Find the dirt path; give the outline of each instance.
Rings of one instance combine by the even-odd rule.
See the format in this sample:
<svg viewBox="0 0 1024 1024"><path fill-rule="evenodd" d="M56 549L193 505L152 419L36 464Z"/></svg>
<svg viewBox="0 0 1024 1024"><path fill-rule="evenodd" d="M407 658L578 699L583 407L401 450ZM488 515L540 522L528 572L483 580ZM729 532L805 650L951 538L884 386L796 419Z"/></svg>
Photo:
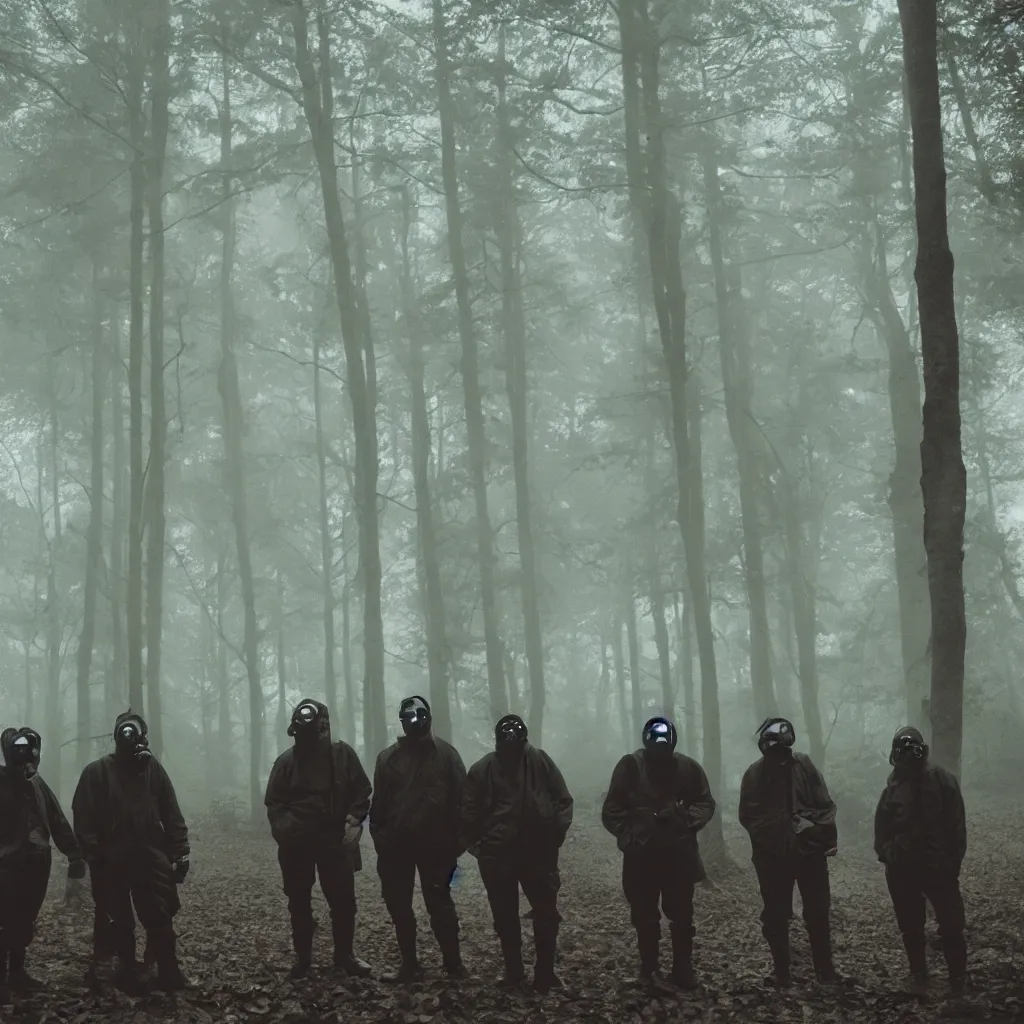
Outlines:
<svg viewBox="0 0 1024 1024"><path fill-rule="evenodd" d="M593 807L581 807L563 854L562 926L559 970L567 991L543 999L527 994L507 996L492 987L501 962L476 864L467 856L457 881L456 899L463 925L465 959L474 980L449 986L438 976L439 960L417 895L426 982L407 993L372 980L339 982L327 968L331 956L327 909L316 891L318 975L297 986L285 978L291 959L286 911L272 843L261 837L200 834L194 840L193 871L182 891L183 911L177 920L183 963L197 990L173 997L157 995L134 1001L117 993L98 999L81 983L89 953L91 908L67 912L60 905L62 867L57 869L30 965L49 982L45 993L0 1009L0 1022L99 1024L148 1021L319 1024L368 1021L402 1024L512 1024L547 1021L848 1021L895 1022L1020 1020L1024 985L1024 814L977 800L971 818L971 849L964 873L972 973L971 993L955 1004L944 999L941 955L932 953L936 995L923 1005L897 992L906 967L881 873L866 847L844 844L833 870L835 956L840 971L851 979L839 994L821 993L809 980L809 958L800 922L793 927L797 985L791 994L778 995L761 983L769 963L758 925L759 904L744 838L727 822L727 835L738 869L697 895L697 965L704 989L684 997L650 1001L630 984L636 968L635 941L619 886L619 858L612 841L597 825ZM367 866L358 879L357 952L381 971L392 967L396 954L393 931L382 907L372 856L363 842ZM523 922L528 954L530 926Z"/></svg>

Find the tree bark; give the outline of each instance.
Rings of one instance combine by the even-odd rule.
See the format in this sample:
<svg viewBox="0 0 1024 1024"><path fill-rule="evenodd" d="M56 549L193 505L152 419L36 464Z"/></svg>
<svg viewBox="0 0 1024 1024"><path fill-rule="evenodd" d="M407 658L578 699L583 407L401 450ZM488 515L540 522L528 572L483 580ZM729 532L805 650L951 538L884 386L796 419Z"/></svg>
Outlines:
<svg viewBox="0 0 1024 1024"><path fill-rule="evenodd" d="M165 243L163 211L163 183L169 123L170 80L169 59L171 32L169 0L154 0L156 18L152 38L151 146L147 162L147 200L149 223L149 254L151 274L149 314L150 358L150 448L147 485L149 489L150 513L146 566L146 682L147 716L151 748L158 758L163 753L163 729L161 709L161 651L166 522L165 499L166 419L164 384L164 341Z"/></svg>
<svg viewBox="0 0 1024 1024"><path fill-rule="evenodd" d="M127 606L128 681L128 707L141 715L145 709L143 651L144 642L143 611L143 508L145 469L143 459L142 373L144 353L144 297L143 270L145 201L146 197L145 136L143 109L145 67L142 32L135 32L129 55L127 101L133 157L130 167L129 328L129 468L130 479Z"/></svg>
<svg viewBox="0 0 1024 1024"><path fill-rule="evenodd" d="M452 727L447 662L448 658L443 587L435 531L429 469L431 446L431 437L425 385L423 330L418 313L409 253L409 234L412 217L412 200L407 186L403 191L403 213L401 243L402 261L401 288L405 320L409 338L408 374L412 404L412 424L413 470L419 555L422 568L428 675L434 732L442 738L451 741Z"/></svg>
<svg viewBox="0 0 1024 1024"><path fill-rule="evenodd" d="M217 607L216 612L217 634L218 718L218 746L220 753L220 777L226 788L233 788L235 783L234 736L231 712L231 682L228 659L228 649L224 639L224 614L227 608L229 592L226 571L226 554L222 552L218 555L216 572Z"/></svg>
<svg viewBox="0 0 1024 1024"><path fill-rule="evenodd" d="M218 390L221 397L227 482L231 505L244 615L243 649L248 684L250 735L250 765L249 780L251 817L254 823L263 812L262 773L265 708L260 672L260 641L248 524L243 443L244 419L235 349L236 322L232 283L235 258L236 234L235 212L232 198L233 174L231 169L233 125L230 72L226 56L222 61L222 91L220 107L220 153L222 173L222 192L221 213L223 224L220 291L221 305L221 359L218 372ZM226 25L222 29L226 51L228 32Z"/></svg>
<svg viewBox="0 0 1024 1024"><path fill-rule="evenodd" d="M463 236L463 214L459 197L455 135L457 112L451 90L452 67L442 0L432 0L435 65L441 135L441 154L449 253L454 279L462 355L460 365L464 396L470 468L476 516L476 528L489 695L491 715L495 720L507 711L506 695L496 593L494 541L488 504L486 474L487 470L486 441L480 381L479 359Z"/></svg>
<svg viewBox="0 0 1024 1024"><path fill-rule="evenodd" d="M718 161L709 144L703 155L703 171L709 219L709 249L713 272L719 335L719 350L727 423L737 458L745 575L748 599L751 680L756 718L761 720L779 713L772 674L762 534L758 496L757 456L759 447L753 433L753 383L749 341L739 268L727 267L725 259L723 213Z"/></svg>
<svg viewBox="0 0 1024 1024"><path fill-rule="evenodd" d="M291 9L295 44L295 60L302 87L302 105L311 136L319 176L346 364L346 382L352 415L355 452L355 500L359 534L360 573L364 586L363 610L364 692L370 699L363 709L367 756L373 756L387 744L384 683L384 642L381 597L382 574L377 507L378 455L377 427L372 390L364 355L366 345L347 242L345 222L339 196L333 134L333 90L328 27L323 13L317 16L320 66L318 78L309 47L306 7L301 0L296 0Z"/></svg>
<svg viewBox="0 0 1024 1024"><path fill-rule="evenodd" d="M644 715L642 695L642 671L640 663L638 628L634 596L630 588L624 595L624 613L626 629L629 666L631 702L632 734L634 741L640 737L644 723Z"/></svg>
<svg viewBox="0 0 1024 1024"><path fill-rule="evenodd" d="M62 645L62 628L58 582L58 565L62 544L62 508L60 490L59 444L60 429L56 377L56 363L52 356L48 367L49 415L50 496L53 521L52 533L48 545L47 576L47 683L45 709L46 733L48 738L45 775L58 800L61 792L63 735L64 720L61 687Z"/></svg>
<svg viewBox="0 0 1024 1024"><path fill-rule="evenodd" d="M285 637L285 591L283 575L278 572L277 629L277 693L276 737L281 744L287 743L287 730L290 717L287 704L287 667Z"/></svg>
<svg viewBox="0 0 1024 1024"><path fill-rule="evenodd" d="M111 369L113 454L111 472L113 478L110 541L110 580L109 584L112 644L112 665L111 676L105 687L104 722L112 726L118 710L125 708L128 697L126 682L126 641L124 615L125 588L123 560L124 542L125 467L121 348L120 343L120 314L115 310L111 330Z"/></svg>
<svg viewBox="0 0 1024 1024"><path fill-rule="evenodd" d="M697 757L696 707L692 647L692 613L690 600L687 594L681 604L678 593L675 596L675 620L678 628L677 661L679 668L679 678L678 685L681 691L683 708L683 722L684 750L691 757Z"/></svg>
<svg viewBox="0 0 1024 1024"><path fill-rule="evenodd" d="M925 547L927 555L932 630L931 699L932 750L935 761L959 776L961 767L966 624L963 582L963 536L966 502L966 472L963 464L959 399L959 341L954 296L954 262L948 241L946 187L937 50L937 12L935 0L899 0L905 71L908 87L913 149L913 166L918 244L915 271L920 315L925 393L921 455Z"/></svg>
<svg viewBox="0 0 1024 1024"><path fill-rule="evenodd" d="M90 516L87 536L82 628L77 651L76 678L77 707L76 750L77 767L81 769L90 760L92 711L91 704L90 677L96 628L97 596L102 546L103 516L103 461L104 455L103 412L106 399L106 355L104 341L102 301L99 292L99 268L93 264L93 286L96 304L91 372L92 405L91 420Z"/></svg>
<svg viewBox="0 0 1024 1024"><path fill-rule="evenodd" d="M613 618L612 637L611 641L615 678L618 718L621 731L623 747L627 749L633 749L632 745L635 741L630 725L631 722L627 707L624 655L622 640L623 622L617 610Z"/></svg>

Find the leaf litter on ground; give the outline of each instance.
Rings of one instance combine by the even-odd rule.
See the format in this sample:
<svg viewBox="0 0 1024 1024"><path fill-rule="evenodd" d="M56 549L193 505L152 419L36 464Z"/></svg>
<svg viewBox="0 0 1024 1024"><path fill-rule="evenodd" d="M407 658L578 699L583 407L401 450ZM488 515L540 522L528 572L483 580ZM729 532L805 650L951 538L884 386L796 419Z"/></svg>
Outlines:
<svg viewBox="0 0 1024 1024"><path fill-rule="evenodd" d="M328 908L316 888L313 909L318 921L314 973L300 983L288 980L291 954L287 913L273 843L261 834L198 829L194 837L193 870L181 892L183 908L176 922L182 966L196 984L189 992L133 998L115 990L96 995L85 985L92 931L92 904L64 907L58 866L30 954L30 967L47 982L43 991L0 1006L3 1024L150 1024L370 1024L529 1024L613 1021L617 1024L661 1021L904 1024L1024 1021L1024 812L1002 800L969 797L971 845L962 878L968 921L972 984L962 999L948 997L941 952L931 950L932 991L925 1002L900 991L906 963L881 870L871 853L868 835L846 837L832 866L834 949L842 985L826 988L815 985L797 898L792 931L795 986L782 993L765 985L770 964L758 921L760 905L745 839L733 820L724 822L733 863L697 890L695 959L702 986L694 993L652 993L637 984L635 937L620 886L621 858L590 807L581 804L561 860L559 972L565 987L546 996L497 989L502 964L482 883L470 858L464 858L455 892L470 980L448 983L417 891L416 900L424 978L408 988L382 983L378 975L396 966L397 950L392 925L384 910L371 854L357 879L358 909L356 953L374 965L374 978L353 980L333 972ZM523 900L524 956L532 956L532 928ZM668 930L664 928L662 965L669 965Z"/></svg>

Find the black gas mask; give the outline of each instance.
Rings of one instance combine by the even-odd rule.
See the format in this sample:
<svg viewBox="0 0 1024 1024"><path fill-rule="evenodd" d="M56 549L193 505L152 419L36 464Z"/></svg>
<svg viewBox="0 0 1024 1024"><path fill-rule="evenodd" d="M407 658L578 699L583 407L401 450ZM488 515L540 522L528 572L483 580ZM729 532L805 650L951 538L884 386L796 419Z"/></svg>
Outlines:
<svg viewBox="0 0 1024 1024"><path fill-rule="evenodd" d="M13 732L9 737L4 750L5 759L9 768L26 779L30 779L37 774L41 757L41 738L39 734L26 727Z"/></svg>
<svg viewBox="0 0 1024 1024"><path fill-rule="evenodd" d="M430 707L426 700L419 696L413 696L402 701L399 714L399 719L405 736L414 739L424 737L430 733L432 719Z"/></svg>
<svg viewBox="0 0 1024 1024"><path fill-rule="evenodd" d="M146 723L141 717L136 715L126 714L119 717L115 725L114 735L115 743L115 754L127 761L132 761L140 765L146 762L153 755L149 749L148 728Z"/></svg>
<svg viewBox="0 0 1024 1024"><path fill-rule="evenodd" d="M768 718L759 728L756 734L758 747L764 757L784 758L795 744L795 731L791 722L782 718Z"/></svg>
<svg viewBox="0 0 1024 1024"><path fill-rule="evenodd" d="M665 718L660 716L650 719L644 726L642 734L642 742L645 756L656 763L665 763L671 760L677 744L677 731L672 722Z"/></svg>
<svg viewBox="0 0 1024 1024"><path fill-rule="evenodd" d="M890 764L897 768L910 769L923 766L927 759L929 750L920 731L910 726L899 729L893 738L890 756Z"/></svg>
<svg viewBox="0 0 1024 1024"><path fill-rule="evenodd" d="M287 731L288 735L294 738L296 746L303 747L313 745L321 738L329 735L330 728L328 715L326 707L313 700L304 700L295 709L292 715L291 723Z"/></svg>
<svg viewBox="0 0 1024 1024"><path fill-rule="evenodd" d="M524 751L527 744L528 732L526 725L518 715L505 715L495 726L495 748L498 755L503 759L513 760Z"/></svg>

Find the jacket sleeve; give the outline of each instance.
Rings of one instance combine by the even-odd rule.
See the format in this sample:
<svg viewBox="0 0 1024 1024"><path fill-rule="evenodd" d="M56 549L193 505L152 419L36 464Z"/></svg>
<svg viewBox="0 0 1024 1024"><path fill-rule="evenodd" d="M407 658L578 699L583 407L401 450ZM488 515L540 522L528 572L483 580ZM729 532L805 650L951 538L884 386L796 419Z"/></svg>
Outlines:
<svg viewBox="0 0 1024 1024"><path fill-rule="evenodd" d="M738 819L741 825L748 833L752 837L758 832L763 822L760 802L757 798L757 784L760 766L756 763L746 770L741 781L738 814Z"/></svg>
<svg viewBox="0 0 1024 1024"><path fill-rule="evenodd" d="M961 790L957 778L947 771L942 774L944 828L951 857L958 872L966 854L967 846L966 812Z"/></svg>
<svg viewBox="0 0 1024 1024"><path fill-rule="evenodd" d="M889 863L891 856L891 849L892 837L889 825L888 803L887 799L888 791L888 786L880 796L876 809L874 819L874 851L879 861L884 864Z"/></svg>
<svg viewBox="0 0 1024 1024"><path fill-rule="evenodd" d="M700 831L714 818L716 803L710 790L710 786L706 773L700 764L694 761L691 770L692 774L685 799L686 803L686 813L689 827L694 831Z"/></svg>
<svg viewBox="0 0 1024 1024"><path fill-rule="evenodd" d="M555 823L560 838L564 838L573 821L574 801L568 790L563 775L553 760L545 753L544 760L547 771L547 786L552 799Z"/></svg>
<svg viewBox="0 0 1024 1024"><path fill-rule="evenodd" d="M99 818L99 774L101 769L96 762L86 766L81 775L72 800L72 812L74 832L84 858L88 861L96 859L101 851L101 834Z"/></svg>
<svg viewBox="0 0 1024 1024"><path fill-rule="evenodd" d="M361 825L366 818L370 809L372 790L372 786L355 750L349 747L348 752L347 777L347 790L350 795L350 799L348 811L348 821L355 825Z"/></svg>
<svg viewBox="0 0 1024 1024"><path fill-rule="evenodd" d="M809 785L809 803L807 810L812 821L816 826L835 829L837 808L831 797L822 774L808 757L803 757L801 761L807 774Z"/></svg>
<svg viewBox="0 0 1024 1024"><path fill-rule="evenodd" d="M632 823L629 807L629 793L633 762L632 755L626 755L621 758L614 768L608 790L602 808L601 820L604 828L618 840L627 834Z"/></svg>
<svg viewBox="0 0 1024 1024"><path fill-rule="evenodd" d="M38 782L43 797L49 831L52 839L60 852L72 863L82 861L83 857L80 845L60 806L59 802L46 783L39 777Z"/></svg>
<svg viewBox="0 0 1024 1024"><path fill-rule="evenodd" d="M180 808L173 784L165 768L159 762L152 760L159 814L167 841L167 851L171 861L189 855L190 849L187 826Z"/></svg>
<svg viewBox="0 0 1024 1024"><path fill-rule="evenodd" d="M284 755L280 755L276 760L271 770L265 795L265 805L273 839L279 843L286 839L294 823L289 807L289 771Z"/></svg>
<svg viewBox="0 0 1024 1024"><path fill-rule="evenodd" d="M482 837L483 819L484 782L479 762L468 770L463 790L462 809L463 841L471 854Z"/></svg>
<svg viewBox="0 0 1024 1024"><path fill-rule="evenodd" d="M390 809L387 790L385 784L386 751L381 751L376 760L372 785L372 797L369 809L368 822L371 838L376 845L378 838L383 838L383 827L388 817Z"/></svg>

